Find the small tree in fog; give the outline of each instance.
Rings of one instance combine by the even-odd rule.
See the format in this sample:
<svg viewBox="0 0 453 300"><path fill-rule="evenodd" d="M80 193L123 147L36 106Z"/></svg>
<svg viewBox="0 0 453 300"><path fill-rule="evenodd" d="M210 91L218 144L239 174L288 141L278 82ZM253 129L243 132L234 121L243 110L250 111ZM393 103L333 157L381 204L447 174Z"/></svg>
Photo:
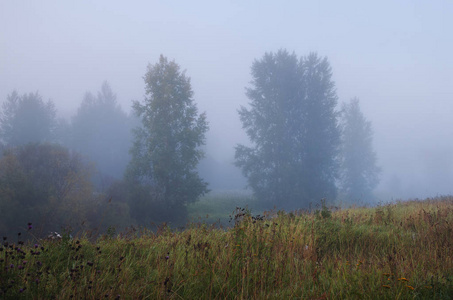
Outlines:
<svg viewBox="0 0 453 300"><path fill-rule="evenodd" d="M336 194L335 181L337 174L337 164L336 160L339 143L339 132L335 109L337 98L332 80L330 66L326 58L320 58L314 53L300 59L284 50L274 53L266 53L261 60L256 60L252 66L252 87L247 89L247 95L250 100L250 109L243 107L238 111L243 127L254 146L248 147L241 145L236 146L236 165L241 168L255 194L260 200L289 209L305 207L311 202L317 202L324 198L333 199Z"/></svg>
<svg viewBox="0 0 453 300"><path fill-rule="evenodd" d="M378 177L380 170L376 165L376 155L373 149L372 142L373 133L372 131L371 122L367 121L361 111L358 98L354 98L350 102L342 105L342 116L341 120L342 130L341 172L341 186L344 196L348 201L369 200L372 198L372 191L377 185L379 181Z"/></svg>
<svg viewBox="0 0 453 300"><path fill-rule="evenodd" d="M0 136L3 142L9 146L17 146L26 144L32 142L49 142L54 141L56 126L57 126L55 105L52 101L44 102L38 93L31 93L20 96L15 90L13 93L7 96L7 100L3 103L0 115Z"/></svg>
<svg viewBox="0 0 453 300"><path fill-rule="evenodd" d="M130 120L127 115L121 108L117 102L116 97L108 83L104 82L97 96L87 92L76 114L72 119L70 130L70 139L69 146L73 149L87 156L96 163L97 168L104 174L117 178L122 178L127 164L130 158L128 151L132 143L132 137Z"/></svg>
<svg viewBox="0 0 453 300"><path fill-rule="evenodd" d="M141 126L134 131L134 143L131 150L132 158L128 168L128 180L136 185L134 191L137 195L131 199L131 207L132 213L139 221L152 220L165 221L177 219L186 212L186 205L194 201L200 196L207 192L207 185L198 175L196 168L203 154L199 147L204 144L205 136L208 127L205 114L198 115L197 107L194 103L190 80L174 61L170 62L161 55L158 63L148 66L148 70L144 77L146 88L146 95L144 103L134 101L133 110L141 120ZM150 209L144 211L145 206Z"/></svg>
<svg viewBox="0 0 453 300"><path fill-rule="evenodd" d="M10 148L4 152L0 160L0 232L10 231L14 232L31 221L46 231L55 230L60 230L61 227L70 226L74 229L79 227L91 210L93 191L90 179L92 172L92 167L81 158L81 156L59 145L30 143L26 145Z"/></svg>

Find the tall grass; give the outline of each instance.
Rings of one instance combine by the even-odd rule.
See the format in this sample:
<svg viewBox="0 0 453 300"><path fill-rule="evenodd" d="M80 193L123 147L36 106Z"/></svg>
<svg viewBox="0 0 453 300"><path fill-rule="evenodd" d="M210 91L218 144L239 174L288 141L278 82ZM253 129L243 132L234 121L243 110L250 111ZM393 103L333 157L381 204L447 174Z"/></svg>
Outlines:
<svg viewBox="0 0 453 300"><path fill-rule="evenodd" d="M314 213L278 213L256 218L244 209L237 209L232 227L226 230L202 223L192 223L184 231L176 231L162 225L157 231L133 229L117 235L110 233L91 243L86 236L71 238L67 235L57 240L45 240L24 244L17 238L4 237L0 253L0 298L7 299L203 299L453 299L453 197L443 197L421 201L410 201L371 208L354 208L334 211L324 206Z"/></svg>

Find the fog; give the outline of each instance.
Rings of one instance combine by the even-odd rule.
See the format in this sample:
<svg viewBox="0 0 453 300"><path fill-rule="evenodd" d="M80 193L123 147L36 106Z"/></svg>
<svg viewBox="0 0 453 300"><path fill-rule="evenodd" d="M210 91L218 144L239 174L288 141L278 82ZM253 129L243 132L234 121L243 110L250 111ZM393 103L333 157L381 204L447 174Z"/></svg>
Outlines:
<svg viewBox="0 0 453 300"><path fill-rule="evenodd" d="M237 111L241 105L248 105L245 88L249 85L251 64L268 52L284 48L301 56L313 51L329 58L340 104L354 97L359 97L362 111L373 127L375 149L382 172L376 194L384 201L399 198L434 196L453 193L453 89L453 3L448 1L314 1L307 3L300 1L277 2L273 1L149 1L1 1L0 6L0 102L16 89L20 94L39 91L45 100L50 99L55 103L59 115L68 119L75 114L86 92L96 93L104 81L108 81L123 109L129 113L132 100L142 100L144 96L144 75L148 64L157 62L161 54L178 63L190 76L195 99L200 112L206 111L210 127L207 137L206 153L221 174L212 186L217 189L237 189L245 185L239 170L232 166L235 144L249 142L241 126ZM231 175L231 181L223 180Z"/></svg>

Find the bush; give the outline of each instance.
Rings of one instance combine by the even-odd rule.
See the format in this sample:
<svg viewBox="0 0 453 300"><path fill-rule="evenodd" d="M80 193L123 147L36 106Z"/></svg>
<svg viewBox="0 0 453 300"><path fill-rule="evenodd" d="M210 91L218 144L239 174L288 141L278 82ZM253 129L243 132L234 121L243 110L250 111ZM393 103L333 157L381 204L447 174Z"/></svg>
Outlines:
<svg viewBox="0 0 453 300"><path fill-rule="evenodd" d="M47 144L30 144L5 150L0 160L0 231L5 233L16 232L27 223L40 224L40 229L43 234L65 227L76 230L89 225L84 223L93 195L93 189L90 180L92 169L90 165L83 161L80 156L59 145Z"/></svg>

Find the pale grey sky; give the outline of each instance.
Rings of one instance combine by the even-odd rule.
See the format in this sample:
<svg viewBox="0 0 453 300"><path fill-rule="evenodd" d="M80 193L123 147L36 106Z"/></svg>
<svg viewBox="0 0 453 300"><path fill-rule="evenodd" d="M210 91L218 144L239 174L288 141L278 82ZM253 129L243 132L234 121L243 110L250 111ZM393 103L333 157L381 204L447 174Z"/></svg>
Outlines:
<svg viewBox="0 0 453 300"><path fill-rule="evenodd" d="M284 48L301 56L313 51L328 57L332 67L340 103L359 96L363 112L372 123L375 131L375 144L380 164L383 168L381 192L386 197L420 197L453 192L453 1L164 1L15 1L1 0L0 5L0 102L15 89L20 93L39 91L43 97L54 101L60 114L66 116L74 114L86 91L97 92L105 79L109 82L123 108L129 111L131 100L142 100L144 95L143 77L148 63L154 64L161 53L181 65L192 79L192 85L200 111L206 111L210 124L207 149L219 161L232 161L235 145L246 140L236 110L247 103L244 90L250 80L250 67L254 59L260 59L264 53Z"/></svg>

